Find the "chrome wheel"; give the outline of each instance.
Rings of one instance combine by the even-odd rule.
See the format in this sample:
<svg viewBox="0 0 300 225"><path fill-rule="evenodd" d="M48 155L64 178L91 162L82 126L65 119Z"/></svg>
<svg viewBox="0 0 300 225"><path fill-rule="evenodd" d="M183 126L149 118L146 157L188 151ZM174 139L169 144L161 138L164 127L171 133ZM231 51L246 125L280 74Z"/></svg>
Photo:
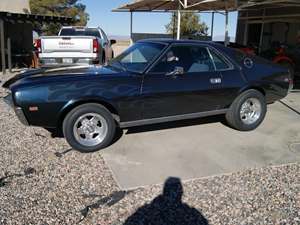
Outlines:
<svg viewBox="0 0 300 225"><path fill-rule="evenodd" d="M261 103L258 99L254 98L248 98L242 105L240 111L240 118L244 124L250 125L253 124L258 121L261 116L262 111L262 107Z"/></svg>
<svg viewBox="0 0 300 225"><path fill-rule="evenodd" d="M90 147L92 146L96 146L103 142L103 141L107 135L108 131L108 125L106 120L101 115L94 113L88 113L79 117L76 121L73 127L73 133L76 140L77 141L82 145Z"/></svg>

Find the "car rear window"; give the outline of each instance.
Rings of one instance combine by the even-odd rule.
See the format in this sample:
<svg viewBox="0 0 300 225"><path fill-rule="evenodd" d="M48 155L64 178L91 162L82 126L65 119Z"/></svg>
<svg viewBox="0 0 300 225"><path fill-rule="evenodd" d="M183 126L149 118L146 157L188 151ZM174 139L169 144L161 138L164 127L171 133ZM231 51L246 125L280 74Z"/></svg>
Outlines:
<svg viewBox="0 0 300 225"><path fill-rule="evenodd" d="M60 33L60 36L93 36L101 38L101 36L98 30L96 29L91 28L85 29L80 29L68 28L64 28L66 29L62 29Z"/></svg>
<svg viewBox="0 0 300 225"><path fill-rule="evenodd" d="M214 51L215 50L210 49L211 56L214 62L216 69L217 70L225 70L230 68L230 67L224 58L225 57L223 57L219 54Z"/></svg>

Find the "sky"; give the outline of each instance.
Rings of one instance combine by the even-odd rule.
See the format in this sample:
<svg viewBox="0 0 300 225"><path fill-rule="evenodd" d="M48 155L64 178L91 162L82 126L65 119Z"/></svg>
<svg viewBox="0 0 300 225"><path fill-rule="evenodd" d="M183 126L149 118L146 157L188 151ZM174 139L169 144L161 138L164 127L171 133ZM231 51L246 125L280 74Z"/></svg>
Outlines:
<svg viewBox="0 0 300 225"><path fill-rule="evenodd" d="M110 11L133 0L80 0L80 2L86 5L87 9L86 9L90 16L90 19L87 26L100 26L108 35L112 35L129 36L130 30L130 14L122 12L120 13ZM133 33L165 33L165 25L169 23L170 19L170 13L133 13ZM216 40L224 36L225 30L225 16L218 14L215 15L214 32L214 39ZM229 33L230 37L235 37L236 27L236 23L237 13L230 13L229 20ZM200 13L201 22L205 22L210 29L211 23L211 14L204 13Z"/></svg>

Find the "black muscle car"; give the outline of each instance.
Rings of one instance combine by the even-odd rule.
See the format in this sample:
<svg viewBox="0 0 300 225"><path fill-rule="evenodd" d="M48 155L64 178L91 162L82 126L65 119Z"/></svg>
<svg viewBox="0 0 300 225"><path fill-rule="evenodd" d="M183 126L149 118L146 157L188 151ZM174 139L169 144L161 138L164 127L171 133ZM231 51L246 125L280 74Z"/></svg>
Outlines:
<svg viewBox="0 0 300 225"><path fill-rule="evenodd" d="M260 58L211 42L190 41L181 41L157 39L140 41L132 46L105 66L78 67L30 70L20 74L5 83L4 87L10 89L13 103L16 114L23 123L28 125L60 129L71 146L75 149L85 152L94 151L108 146L114 137L117 126L124 128L135 126L221 114L225 115L229 125L234 128L243 131L253 130L260 125L264 118L267 110L267 104L283 98L287 95L292 86L292 82L289 71L285 68Z"/></svg>

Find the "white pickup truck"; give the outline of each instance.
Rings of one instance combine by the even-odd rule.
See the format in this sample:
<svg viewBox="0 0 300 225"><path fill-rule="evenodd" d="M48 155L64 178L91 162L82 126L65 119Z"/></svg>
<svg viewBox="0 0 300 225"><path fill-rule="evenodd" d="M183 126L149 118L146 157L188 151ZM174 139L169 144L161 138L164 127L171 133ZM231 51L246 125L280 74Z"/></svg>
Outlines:
<svg viewBox="0 0 300 225"><path fill-rule="evenodd" d="M58 35L59 36L44 36L37 40L35 44L41 66L59 66L79 64L79 65L92 64L104 64L114 57L114 55L111 46L117 41L113 40L108 40L107 36L101 28L73 27L62 27Z"/></svg>

